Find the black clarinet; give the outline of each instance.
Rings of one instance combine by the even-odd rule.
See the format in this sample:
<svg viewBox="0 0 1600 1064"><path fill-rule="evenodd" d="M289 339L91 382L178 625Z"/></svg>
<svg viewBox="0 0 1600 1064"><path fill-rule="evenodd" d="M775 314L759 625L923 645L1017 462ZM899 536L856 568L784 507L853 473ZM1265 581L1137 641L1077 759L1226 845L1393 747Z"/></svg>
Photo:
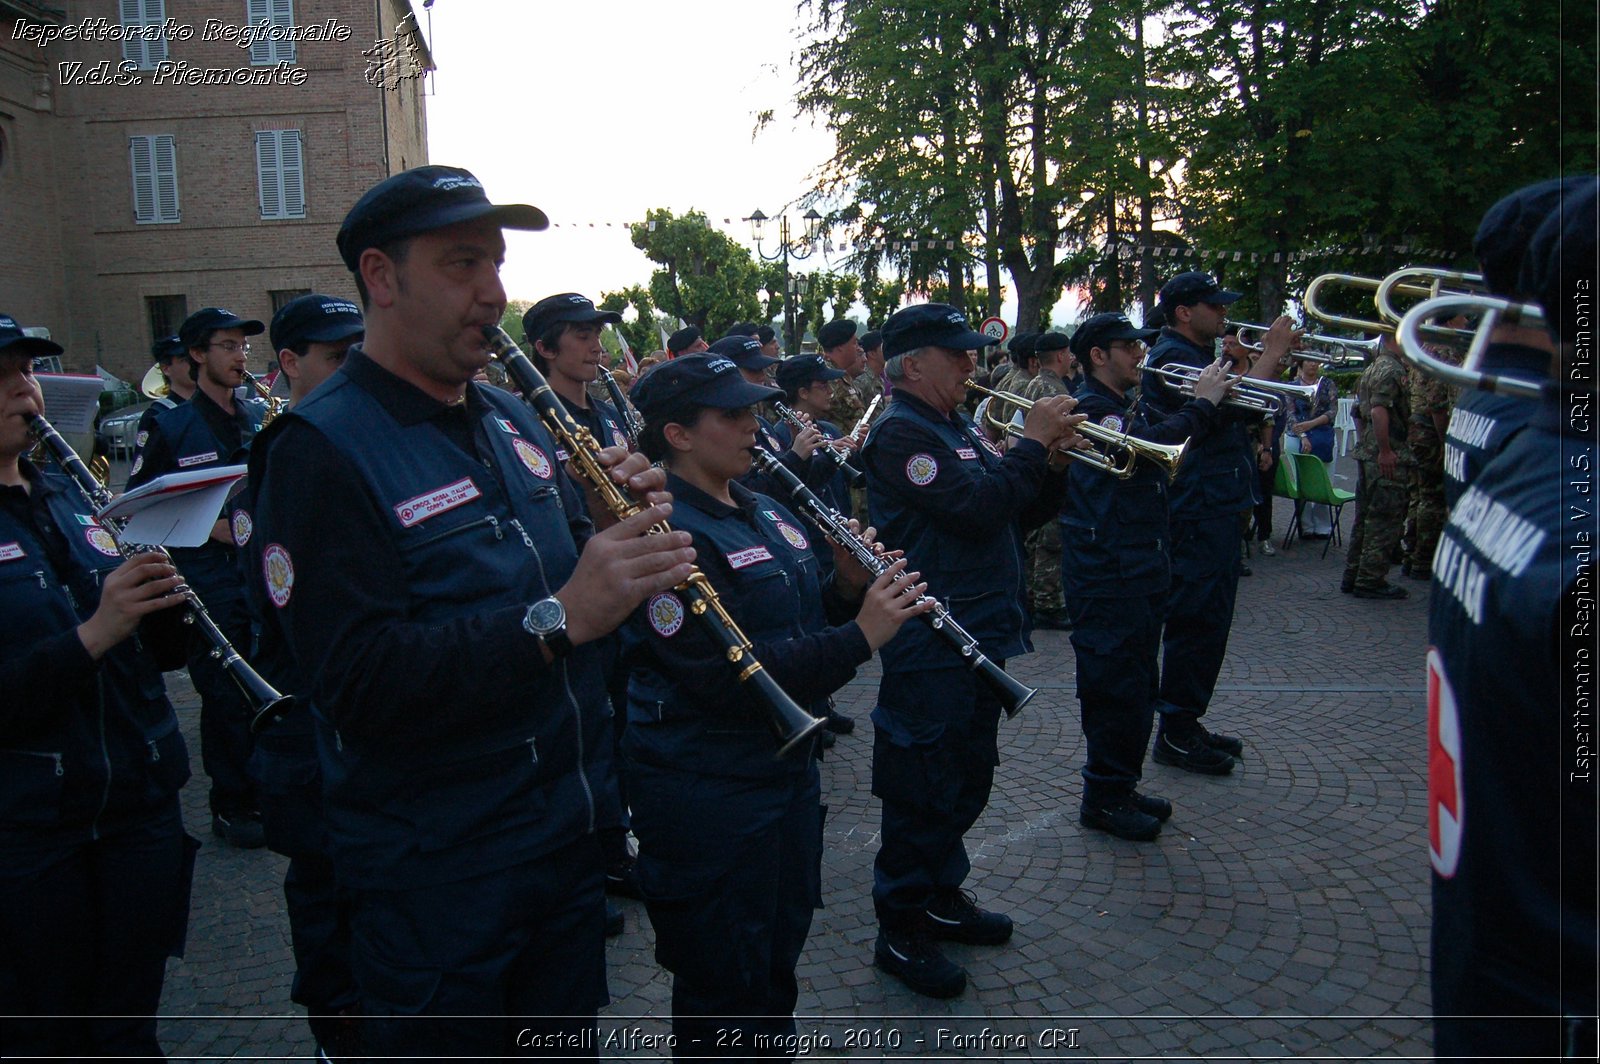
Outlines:
<svg viewBox="0 0 1600 1064"><path fill-rule="evenodd" d="M755 658L752 644L723 606L705 575L695 566L687 580L674 589L686 599L688 614L702 624L714 641L723 648L740 682L747 685L779 742L778 757L809 748L806 741L827 723L825 718L814 717L792 699ZM491 324L482 328L492 357L502 365L529 404L568 453L571 470L583 478L617 519L626 519L645 508L614 482L598 458L599 447L589 432L574 421L545 378L503 329ZM665 534L671 527L662 521L649 529L653 534Z"/></svg>
<svg viewBox="0 0 1600 1064"><path fill-rule="evenodd" d="M846 518L819 497L767 450L757 446L752 449L756 461L763 471L784 485L795 503L802 507L828 538L844 549L875 578L882 575L892 564L871 545L850 530ZM921 616L996 693L1008 717L1013 717L1039 692L1012 677L983 653L976 639L959 625L942 603L924 594L921 600L933 602L932 608ZM904 580L904 571L895 579Z"/></svg>
<svg viewBox="0 0 1600 1064"><path fill-rule="evenodd" d="M185 598L187 606L183 619L185 623L194 625L209 648L209 655L218 661L238 687L249 706L254 729L257 722L277 719L288 712L294 700L276 690L242 658L210 616L196 593L185 582L174 590ZM111 492L96 479L72 447L42 415L32 414L28 418L31 431L51 452L62 469L71 477L79 491L98 512L113 500ZM122 537L120 524L105 519L102 524L112 536L124 558L151 550L166 554L164 548L126 544Z"/></svg>
<svg viewBox="0 0 1600 1064"><path fill-rule="evenodd" d="M597 365L598 374L621 418L634 448L638 449L640 436L644 428L642 418L630 407L614 377L604 365Z"/></svg>
<svg viewBox="0 0 1600 1064"><path fill-rule="evenodd" d="M852 488L861 487L865 482L864 473L848 463L845 457L845 449L832 447L832 441L825 440L820 448L828 460L833 463L836 469L844 472ZM780 401L774 401L772 405L775 413L791 426L796 435L807 427L807 423L797 412Z"/></svg>

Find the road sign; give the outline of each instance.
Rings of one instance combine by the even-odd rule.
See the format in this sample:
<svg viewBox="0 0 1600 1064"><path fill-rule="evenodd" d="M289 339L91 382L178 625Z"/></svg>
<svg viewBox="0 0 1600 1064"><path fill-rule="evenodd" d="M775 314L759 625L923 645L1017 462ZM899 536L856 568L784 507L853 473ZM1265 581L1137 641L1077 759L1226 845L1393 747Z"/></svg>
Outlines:
<svg viewBox="0 0 1600 1064"><path fill-rule="evenodd" d="M992 339L997 343L1004 343L1009 333L1008 327L1001 318L992 316L983 320L979 327L979 331Z"/></svg>

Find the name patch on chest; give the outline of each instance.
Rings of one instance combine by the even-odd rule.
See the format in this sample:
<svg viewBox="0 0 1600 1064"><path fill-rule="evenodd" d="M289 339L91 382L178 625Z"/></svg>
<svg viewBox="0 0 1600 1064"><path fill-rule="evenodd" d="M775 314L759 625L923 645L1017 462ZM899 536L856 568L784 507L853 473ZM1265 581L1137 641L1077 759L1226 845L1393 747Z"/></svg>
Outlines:
<svg viewBox="0 0 1600 1064"><path fill-rule="evenodd" d="M214 450L201 454L178 458L177 464L181 469L219 460L219 454Z"/></svg>
<svg viewBox="0 0 1600 1064"><path fill-rule="evenodd" d="M966 460L974 460L978 457L975 448L959 447L955 449L956 457Z"/></svg>
<svg viewBox="0 0 1600 1064"><path fill-rule="evenodd" d="M770 551L764 546L758 545L724 555L727 561L733 570L740 570L754 564L773 559Z"/></svg>
<svg viewBox="0 0 1600 1064"><path fill-rule="evenodd" d="M398 504L393 508L403 527L407 528L478 498L482 495L472 479L468 477Z"/></svg>
<svg viewBox="0 0 1600 1064"><path fill-rule="evenodd" d="M10 543L0 544L0 562L6 562L20 559L26 557L26 553L17 541Z"/></svg>

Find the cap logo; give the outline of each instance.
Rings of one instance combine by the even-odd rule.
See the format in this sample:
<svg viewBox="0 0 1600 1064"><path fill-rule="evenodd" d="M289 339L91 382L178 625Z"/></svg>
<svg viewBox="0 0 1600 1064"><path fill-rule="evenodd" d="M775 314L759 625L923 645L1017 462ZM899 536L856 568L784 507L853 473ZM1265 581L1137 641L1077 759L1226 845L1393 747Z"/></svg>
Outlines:
<svg viewBox="0 0 1600 1064"><path fill-rule="evenodd" d="M752 339L746 339L743 344L744 350L749 351L759 350L761 346L758 340Z"/></svg>
<svg viewBox="0 0 1600 1064"><path fill-rule="evenodd" d="M467 177L448 175L433 180L432 187L442 190L454 190L462 188L476 188L482 191L483 187L479 181L472 177Z"/></svg>
<svg viewBox="0 0 1600 1064"><path fill-rule="evenodd" d="M952 313L947 316L947 320L950 324L961 325L966 325L966 319L959 313Z"/></svg>
<svg viewBox="0 0 1600 1064"><path fill-rule="evenodd" d="M589 301L584 297L580 295L575 295L567 297L567 302L574 304L587 304Z"/></svg>
<svg viewBox="0 0 1600 1064"><path fill-rule="evenodd" d="M350 314L359 315L360 311L354 304L346 301L334 301L323 305L322 310L324 314Z"/></svg>
<svg viewBox="0 0 1600 1064"><path fill-rule="evenodd" d="M0 327L7 328L19 328L16 321L9 316L4 315L0 315Z"/></svg>
<svg viewBox="0 0 1600 1064"><path fill-rule="evenodd" d="M717 358L709 361L708 366L713 372L722 373L733 370L737 368L734 363L725 358Z"/></svg>

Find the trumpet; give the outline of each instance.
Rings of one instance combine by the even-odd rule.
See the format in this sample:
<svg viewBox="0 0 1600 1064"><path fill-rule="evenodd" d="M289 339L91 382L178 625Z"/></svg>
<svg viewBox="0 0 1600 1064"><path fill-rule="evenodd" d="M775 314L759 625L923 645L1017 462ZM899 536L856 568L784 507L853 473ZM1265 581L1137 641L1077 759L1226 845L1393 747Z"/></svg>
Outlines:
<svg viewBox="0 0 1600 1064"><path fill-rule="evenodd" d="M1523 324L1543 327L1545 320L1543 308L1487 295L1451 294L1429 298L1409 309L1400 321L1397 335L1405 355L1425 373L1453 385L1530 399L1540 399L1554 382L1537 382L1487 373L1478 368L1492 331L1497 324ZM1429 352L1422 339L1428 319L1453 317L1465 313L1482 313L1462 366L1454 366Z"/></svg>
<svg viewBox="0 0 1600 1064"><path fill-rule="evenodd" d="M1394 295L1415 296L1430 300L1441 295L1440 287L1445 279L1452 278L1462 285L1482 284L1481 276L1415 267L1407 267L1381 278L1335 273L1319 275L1309 283L1302 300L1306 313L1324 323L1370 333L1395 334L1401 317L1392 304ZM1338 286L1373 291L1377 318L1367 319L1338 314L1322 306L1321 298L1326 289ZM1427 324L1421 329L1433 338L1460 343L1471 342L1474 331ZM1432 283L1424 285L1406 281L1419 276L1432 277Z"/></svg>
<svg viewBox="0 0 1600 1064"><path fill-rule="evenodd" d="M1085 421L1073 430L1092 441L1096 446L1071 452L1073 457L1090 467L1124 480L1133 475L1136 460L1141 457L1165 470L1169 480L1175 477L1181 464L1187 444L1163 445L1133 437L1125 432L1116 432ZM995 391L968 379L964 386L1025 410L1031 409L1035 402L1014 393ZM1000 422L986 412L989 424L995 431L1019 437L1022 430L1012 422Z"/></svg>
<svg viewBox="0 0 1600 1064"><path fill-rule="evenodd" d="M1322 345L1326 347L1337 347L1354 353L1356 357L1368 361L1375 358L1381 341L1377 338L1365 340L1356 340L1338 336L1306 333L1301 337L1303 341ZM1238 325L1238 338L1241 346L1254 351L1262 351L1264 347L1264 337L1270 327L1252 323L1229 323ZM1328 364L1343 360L1331 353L1296 349L1289 351L1287 357ZM1251 342L1245 338L1247 333L1260 335L1261 339Z"/></svg>
<svg viewBox="0 0 1600 1064"><path fill-rule="evenodd" d="M794 502L806 510L828 538L845 550L875 579L886 571L891 563L863 539L851 531L845 517L824 502L767 450L757 446L752 449L755 463L786 488ZM1012 677L983 653L976 639L957 623L943 604L927 595L921 600L934 602L932 608L921 616L997 694L1008 718L1013 717L1039 692ZM905 580L903 571L896 580Z"/></svg>
<svg viewBox="0 0 1600 1064"><path fill-rule="evenodd" d="M825 718L813 717L788 695L754 655L752 644L723 606L717 593L698 566L675 590L685 598L688 614L699 621L716 643L722 646L739 682L747 686L780 744L776 757L809 749L806 741L827 723ZM623 520L644 508L615 483L596 458L599 448L590 433L574 421L537 368L498 325L483 326L490 356L504 366L528 403L570 457L570 470L588 483L615 517ZM664 521L650 529L653 534L665 534L671 528Z"/></svg>
<svg viewBox="0 0 1600 1064"><path fill-rule="evenodd" d="M850 449L840 445L837 440L825 439L822 448L828 459L840 470L844 472L852 487L858 487L865 483L864 473L849 463L846 459ZM789 424L797 434L808 427L808 423L799 413L780 401L773 401L773 408L780 418Z"/></svg>
<svg viewBox="0 0 1600 1064"><path fill-rule="evenodd" d="M1228 379L1234 383L1234 389L1222 400L1222 404L1274 416L1296 399L1314 401L1317 385L1305 385L1231 374ZM1185 395L1194 396L1195 385L1203 370L1180 362L1159 366L1150 364L1147 356L1140 369L1158 376Z"/></svg>
<svg viewBox="0 0 1600 1064"><path fill-rule="evenodd" d="M237 685L249 706L253 729L262 722L277 719L289 711L294 699L278 692L243 659L211 617L197 594L184 582L174 592L182 595L187 605L183 622L194 625L210 648L209 653ZM75 451L41 414L29 414L29 428L50 451L63 471L69 475L82 495L98 512L112 500L111 492L96 479ZM158 547L142 547L129 544L123 540L120 526L107 519L103 525L112 536L120 553L127 558L146 550L162 550Z"/></svg>

